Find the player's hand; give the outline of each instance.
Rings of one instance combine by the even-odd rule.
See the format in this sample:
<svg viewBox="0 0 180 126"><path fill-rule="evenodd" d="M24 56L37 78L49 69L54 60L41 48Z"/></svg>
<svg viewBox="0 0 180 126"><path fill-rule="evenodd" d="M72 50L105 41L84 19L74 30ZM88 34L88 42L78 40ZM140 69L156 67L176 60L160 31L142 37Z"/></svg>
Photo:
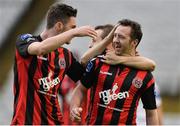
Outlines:
<svg viewBox="0 0 180 126"><path fill-rule="evenodd" d="M96 39L97 38L97 34L94 28L90 26L81 26L83 27L79 27L74 29L75 35L76 37L80 37L87 36L92 37L92 39Z"/></svg>
<svg viewBox="0 0 180 126"><path fill-rule="evenodd" d="M114 34L114 33L116 29L120 24L116 24L112 30L111 31L106 38L107 39L112 42Z"/></svg>
<svg viewBox="0 0 180 126"><path fill-rule="evenodd" d="M120 63L120 59L121 57L116 55L115 52L116 51L109 51L105 53L107 54L105 55L104 55L102 60L101 61L108 64L112 65L116 65Z"/></svg>
<svg viewBox="0 0 180 126"><path fill-rule="evenodd" d="M76 107L71 109L70 116L72 121L81 122L81 118L82 108L80 107Z"/></svg>

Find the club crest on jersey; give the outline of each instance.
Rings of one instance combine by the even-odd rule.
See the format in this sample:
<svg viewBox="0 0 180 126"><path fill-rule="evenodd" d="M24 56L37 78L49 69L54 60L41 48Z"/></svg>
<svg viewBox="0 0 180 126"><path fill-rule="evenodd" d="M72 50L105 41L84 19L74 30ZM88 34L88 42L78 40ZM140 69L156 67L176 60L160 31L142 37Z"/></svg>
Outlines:
<svg viewBox="0 0 180 126"><path fill-rule="evenodd" d="M64 57L63 59L59 59L59 63L58 61L60 68L65 68L66 67L66 63Z"/></svg>
<svg viewBox="0 0 180 126"><path fill-rule="evenodd" d="M137 77L133 79L133 85L137 88L141 88L141 87L143 83L142 79L141 79Z"/></svg>

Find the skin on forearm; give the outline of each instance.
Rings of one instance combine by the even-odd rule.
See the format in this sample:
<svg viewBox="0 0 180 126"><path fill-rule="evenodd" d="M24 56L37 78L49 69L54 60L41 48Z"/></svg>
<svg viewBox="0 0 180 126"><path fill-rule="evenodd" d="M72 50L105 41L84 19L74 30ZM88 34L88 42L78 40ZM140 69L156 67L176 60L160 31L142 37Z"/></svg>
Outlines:
<svg viewBox="0 0 180 126"><path fill-rule="evenodd" d="M152 60L145 57L139 56L119 56L115 54L116 53L112 51L107 53L105 54L107 55L103 56L104 60L101 60L104 62L108 64L114 65L121 64L135 68L143 70L148 70L153 71L155 68L155 62Z"/></svg>
<svg viewBox="0 0 180 126"><path fill-rule="evenodd" d="M163 113L162 106L159 106L157 109L158 116L159 124L160 125L164 124L163 123L162 121L163 119Z"/></svg>
<svg viewBox="0 0 180 126"><path fill-rule="evenodd" d="M32 55L43 55L48 53L56 49L72 39L74 36L75 35L73 30L69 30L69 31L63 33L56 36L52 37L46 39L41 42L35 42L29 45L28 49L28 53Z"/></svg>
<svg viewBox="0 0 180 126"><path fill-rule="evenodd" d="M145 57L139 56L132 57L128 57L122 56L123 57L119 57L119 63L124 65L132 67L143 70L148 70L153 71L155 68L155 62L152 60Z"/></svg>
<svg viewBox="0 0 180 126"><path fill-rule="evenodd" d="M86 97L87 90L82 84L78 84L74 90L72 94L71 102L70 105L70 109L77 107L80 107L82 101L84 97L85 95Z"/></svg>
<svg viewBox="0 0 180 126"><path fill-rule="evenodd" d="M81 27L72 29L57 35L46 39L41 42L35 42L29 45L28 48L28 53L32 55L43 55L48 53L58 48L67 42L68 42L74 37L79 37L88 36L94 38L92 39L96 38L97 34L94 29L90 26L83 26Z"/></svg>
<svg viewBox="0 0 180 126"><path fill-rule="evenodd" d="M147 110L146 108L146 124L149 125L159 125L157 111L157 109L151 110Z"/></svg>
<svg viewBox="0 0 180 126"><path fill-rule="evenodd" d="M85 52L81 58L81 64L85 66L88 62L88 61L99 54L101 54L109 44L111 41L111 40L106 38L104 39L100 42L94 46L92 48L88 49L89 50Z"/></svg>

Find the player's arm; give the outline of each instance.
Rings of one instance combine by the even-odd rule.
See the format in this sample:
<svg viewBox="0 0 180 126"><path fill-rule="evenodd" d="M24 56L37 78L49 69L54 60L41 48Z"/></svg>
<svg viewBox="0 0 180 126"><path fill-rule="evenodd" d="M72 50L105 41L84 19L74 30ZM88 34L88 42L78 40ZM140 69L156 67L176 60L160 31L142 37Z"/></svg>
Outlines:
<svg viewBox="0 0 180 126"><path fill-rule="evenodd" d="M158 86L156 83L155 87L155 91L154 89L155 94L157 109L158 119L159 121L159 125L162 125L163 123L163 114L162 101L160 91Z"/></svg>
<svg viewBox="0 0 180 126"><path fill-rule="evenodd" d="M31 55L43 55L48 53L56 49L61 46L67 42L68 42L74 37L90 36L90 37L94 38L96 37L96 33L94 29L92 27L88 26L83 26L81 27L69 30L53 37L48 38L44 40L41 42L35 42L29 45L28 48L28 53Z"/></svg>
<svg viewBox="0 0 180 126"><path fill-rule="evenodd" d="M110 43L112 42L115 29L120 25L118 24L115 26L114 27L111 31L108 36L103 39L103 40L99 42L87 51L85 52L81 58L81 64L85 66L86 66L86 65L90 59L91 59L99 54L101 54Z"/></svg>
<svg viewBox="0 0 180 126"><path fill-rule="evenodd" d="M71 63L69 67L68 68L66 73L69 78L76 83L76 82L80 80L83 75L84 71L85 73L85 68L75 59L72 53L71 54Z"/></svg>
<svg viewBox="0 0 180 126"><path fill-rule="evenodd" d="M80 107L81 103L82 100L84 95L87 94L87 89L91 87L93 83L93 79L95 78L94 69L95 71L95 60L90 60L86 68L86 72L83 75L80 81L80 85L79 83L76 88L75 88L73 93L71 102L70 106L71 114L71 119L74 121L79 121L77 122L81 121L81 116L82 108Z"/></svg>
<svg viewBox="0 0 180 126"><path fill-rule="evenodd" d="M157 111L158 117L159 125L162 125L163 123L163 114L162 105L161 105L157 107Z"/></svg>
<svg viewBox="0 0 180 126"><path fill-rule="evenodd" d="M145 78L146 78L146 81L143 81L146 83L144 83L146 87L145 86L141 97L141 98L143 105L144 110L145 108L146 114L146 124L149 125L158 125L159 123L158 121L157 108L155 96L155 90L154 92L155 87L155 83L153 82L155 82L152 74L150 73L152 72L148 72Z"/></svg>
<svg viewBox="0 0 180 126"><path fill-rule="evenodd" d="M81 121L81 114L83 110L82 111L82 107L80 107L82 101L84 97L87 92L87 88L85 87L84 87L81 83L77 85L73 92L71 101L70 106L70 116L72 121L82 122Z"/></svg>
<svg viewBox="0 0 180 126"><path fill-rule="evenodd" d="M159 125L158 120L157 109L151 110L146 109L145 112L146 110L146 124L149 125Z"/></svg>
<svg viewBox="0 0 180 126"><path fill-rule="evenodd" d="M117 56L113 51L111 52L107 52L107 54L102 58L105 60L101 60L104 62L108 64L114 65L121 64L135 68L143 70L148 70L152 71L154 70L156 65L154 61L148 58L140 56L129 57L127 56Z"/></svg>

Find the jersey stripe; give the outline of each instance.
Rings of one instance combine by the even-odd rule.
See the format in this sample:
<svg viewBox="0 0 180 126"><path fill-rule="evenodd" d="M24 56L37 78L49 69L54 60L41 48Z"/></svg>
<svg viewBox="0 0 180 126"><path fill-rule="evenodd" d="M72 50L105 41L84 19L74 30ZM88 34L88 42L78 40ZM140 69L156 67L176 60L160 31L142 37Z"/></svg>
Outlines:
<svg viewBox="0 0 180 126"><path fill-rule="evenodd" d="M70 64L69 60L72 60L68 58L70 58L69 55L69 54L65 48L63 51L65 62L66 60L66 68L65 73L67 73L67 71L69 68L71 64Z"/></svg>
<svg viewBox="0 0 180 126"><path fill-rule="evenodd" d="M92 116L92 112L93 112L95 105L94 107L95 96L96 90L98 79L98 75L94 76L96 77L94 80L94 84L93 82L94 86L92 86L92 88L90 90L90 99L88 111L87 120L87 124L89 124ZM97 65L99 62L99 67L98 66L95 70L95 73L98 74L103 64L101 61L100 64L98 59L97 61L96 64Z"/></svg>
<svg viewBox="0 0 180 126"><path fill-rule="evenodd" d="M30 75L32 76L29 76L28 81L27 93L26 106L25 122L25 125L32 124L33 122L33 114L34 110L33 112L34 108L33 109L34 105L34 90L35 92L34 82L32 81L34 76L35 70L36 72L37 62L37 58L34 56L33 55L32 62L30 64L28 71L28 75Z"/></svg>
<svg viewBox="0 0 180 126"><path fill-rule="evenodd" d="M138 88L135 87L134 84L132 84L130 90L132 90L136 93L131 93L135 95L132 96L133 100L130 101L132 101L130 104L126 98L125 104L127 101L130 105L131 103L129 112L125 112L125 116L126 115L128 114L126 122L127 125L131 125L134 124L134 125L136 124L135 119L136 121L136 109L137 109L136 107L139 101L139 97L141 92L140 88L138 91ZM137 75L135 76L142 80L144 80L144 78L147 72L142 71L138 71ZM121 121L121 118L120 119Z"/></svg>
<svg viewBox="0 0 180 126"><path fill-rule="evenodd" d="M41 117L38 115L41 115L41 102L39 96L39 92L35 91L37 92L34 92L34 99L36 99L34 103L34 112L33 121L33 125L36 125L41 123ZM38 67L36 70L35 75L39 74L40 77L42 77L42 73L40 72L39 72L38 68L41 68L39 67L42 66L42 60L39 60L38 62L38 66L36 67ZM40 89L40 84L36 81L34 82L37 87L37 89Z"/></svg>
<svg viewBox="0 0 180 126"><path fill-rule="evenodd" d="M20 92L19 88L18 77L17 64L17 60L15 56L14 70L14 85L13 90L14 88L14 108L13 119L16 113L16 110L19 96L19 90ZM17 54L17 51L16 52Z"/></svg>
<svg viewBox="0 0 180 126"><path fill-rule="evenodd" d="M59 60L59 53L57 49L56 49L54 53L55 57L56 57L58 58L54 58L54 70L53 74L54 73L53 78L54 80L57 76L58 77L60 70L58 67L59 67L59 62L58 64ZM60 125L59 120L58 122L57 109L55 101L57 97L56 98L52 97L51 96L52 109L52 113L51 111L52 116L54 119L54 124L59 125ZM56 90L55 85L52 90L52 94L55 94ZM59 87L58 85L57 87Z"/></svg>
<svg viewBox="0 0 180 126"><path fill-rule="evenodd" d="M121 75L122 71L124 70L124 66L119 66L117 70L118 70L115 78L114 83L112 86L112 87L117 84L118 86L118 90L117 88L116 93L120 92L121 87L125 77L126 76L128 72L127 71L124 75L124 73ZM103 123L105 124L109 124L110 122L110 120L112 117L113 110L115 110L119 108L115 108L116 102L116 100L113 100L109 103L111 103L111 106L108 106L112 108L110 109L106 109L104 113L104 115L106 115L104 119L103 117ZM119 77L117 76L121 76L120 75L124 77L117 78Z"/></svg>
<svg viewBox="0 0 180 126"><path fill-rule="evenodd" d="M116 70L114 66L109 67L111 68L108 67L108 73L112 73L112 76L108 75L106 75L105 79L104 77L105 80L103 84L103 88L102 91L106 90L111 89L112 86L116 75L117 73L117 68ZM102 123L104 112L106 108L104 107L99 106L98 109L98 113L97 111L98 115L100 115L102 116L98 116L96 119L95 124L102 124ZM101 105L105 103L103 101L101 97L99 104L100 102L100 106ZM107 71L103 69L100 69L104 71L103 72Z"/></svg>
<svg viewBox="0 0 180 126"><path fill-rule="evenodd" d="M48 124L47 113L46 104L46 100L43 94L42 93L38 93L41 100L41 125L45 125ZM45 60L42 61L41 72L43 76L41 77L47 77L48 75L48 67L49 63ZM44 91L43 90L43 84L40 85L40 90ZM47 59L47 54L43 57L46 57Z"/></svg>
<svg viewBox="0 0 180 126"><path fill-rule="evenodd" d="M120 90L120 92L128 91L130 89L131 83L134 77L136 76L137 72L138 71L136 71L132 69L131 69L128 74L124 80L124 81ZM115 111L114 109L113 114L113 115L111 119L110 125L117 124L118 124L119 120L118 116L119 118L121 113L120 111ZM123 105L125 101L125 99L117 99L116 103L115 108L123 109Z"/></svg>

